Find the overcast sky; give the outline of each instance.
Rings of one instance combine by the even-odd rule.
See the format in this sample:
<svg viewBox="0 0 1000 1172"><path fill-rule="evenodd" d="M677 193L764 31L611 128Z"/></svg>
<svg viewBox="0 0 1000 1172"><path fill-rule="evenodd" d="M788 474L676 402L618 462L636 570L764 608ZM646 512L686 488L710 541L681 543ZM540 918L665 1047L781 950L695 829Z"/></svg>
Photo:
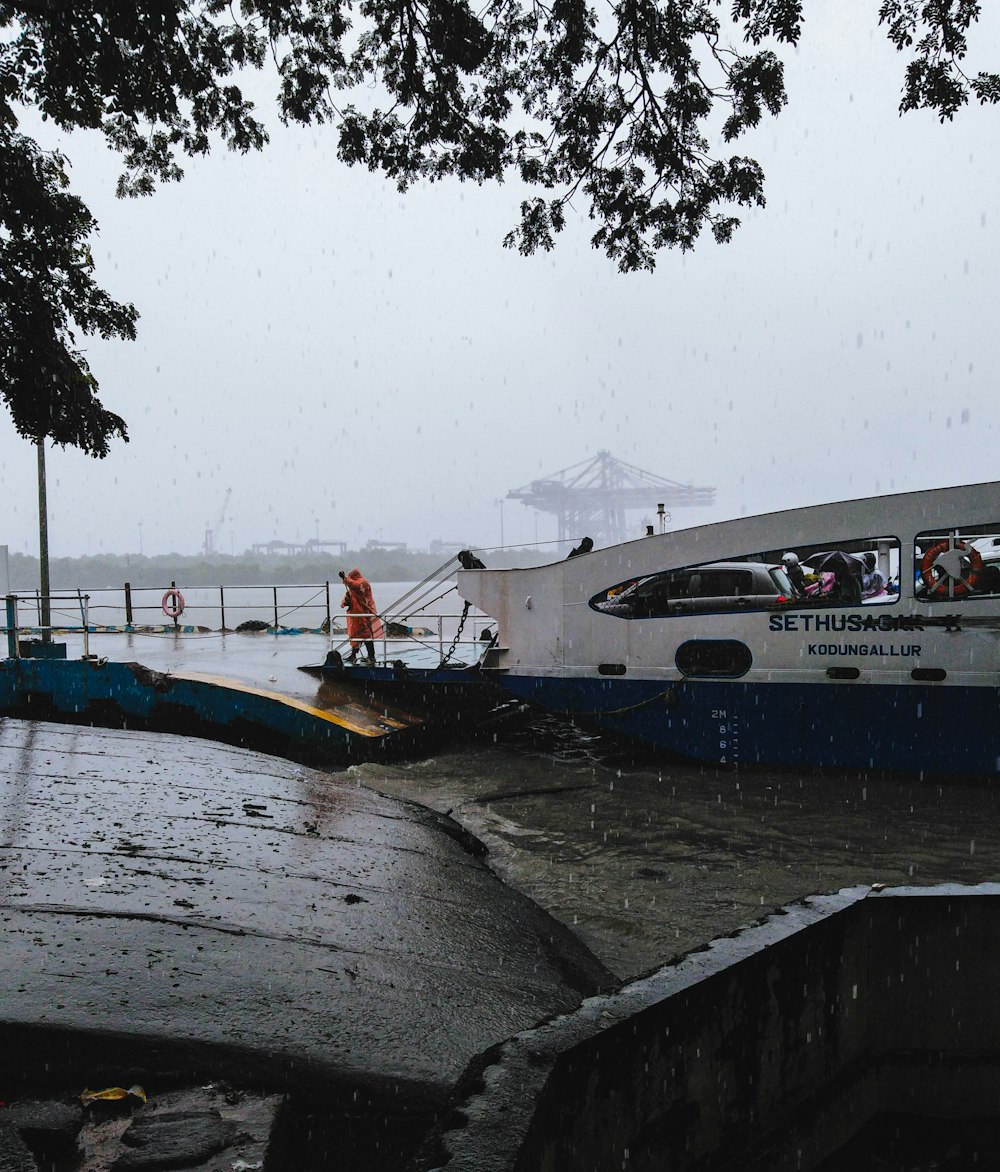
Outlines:
<svg viewBox="0 0 1000 1172"><path fill-rule="evenodd" d="M620 275L590 244L584 203L552 253L525 259L500 245L517 216L520 188L442 184L399 195L382 177L338 165L332 131L276 129L266 152L242 158L223 151L186 165L186 179L138 202L114 200L115 161L84 136L39 139L69 154L74 183L102 225L94 248L99 282L141 311L137 343L86 343L105 405L125 416L132 439L101 462L58 447L48 453L51 554L198 552L232 494L215 544L229 554L272 539L429 542L500 544L501 500L508 491L585 460L601 449L664 478L718 488L713 509L674 510L674 527L834 499L995 479L1000 420L997 275L1000 270L1000 109L969 108L943 127L931 114L896 114L903 62L877 29L874 2L811 6L801 49L788 57L789 108L737 148L765 165L768 207L746 214L732 244L662 255L653 274ZM0 428L5 541L13 552L37 552L35 456L4 415ZM507 500L502 511L507 543L552 539L555 520ZM972 68L1000 68L1000 6L990 6L973 41Z"/></svg>

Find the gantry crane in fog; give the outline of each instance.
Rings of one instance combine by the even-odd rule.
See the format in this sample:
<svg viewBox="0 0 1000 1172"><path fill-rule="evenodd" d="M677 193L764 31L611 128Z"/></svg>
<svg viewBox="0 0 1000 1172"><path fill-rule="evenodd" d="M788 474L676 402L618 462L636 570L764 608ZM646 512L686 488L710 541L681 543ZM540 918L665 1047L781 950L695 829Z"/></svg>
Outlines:
<svg viewBox="0 0 1000 1172"><path fill-rule="evenodd" d="M626 521L627 511L645 510L648 516L659 505L669 508L713 505L716 488L691 486L662 478L616 459L607 451L599 451L595 457L507 493L507 499L516 499L537 510L557 514L559 541L575 541L586 534L599 546L611 545L640 534L629 531Z"/></svg>
<svg viewBox="0 0 1000 1172"><path fill-rule="evenodd" d="M227 510L232 490L228 487L214 528L207 521L204 538L203 551L204 555L210 555L217 551L217 540L221 539L221 532L226 518Z"/></svg>

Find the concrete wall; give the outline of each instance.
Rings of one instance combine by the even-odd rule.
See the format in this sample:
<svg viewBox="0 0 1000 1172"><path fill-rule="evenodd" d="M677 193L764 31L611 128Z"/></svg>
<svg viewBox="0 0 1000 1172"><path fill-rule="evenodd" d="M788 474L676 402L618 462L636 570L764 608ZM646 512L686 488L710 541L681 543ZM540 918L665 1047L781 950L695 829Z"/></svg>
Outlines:
<svg viewBox="0 0 1000 1172"><path fill-rule="evenodd" d="M805 901L627 987L612 997L591 999L576 1012L514 1038L469 1076L457 1115L423 1168L446 1165L450 1172L593 1172L740 1168L808 1169L844 1143L880 1110L933 1111L940 1115L1000 1116L993 1075L1000 1066L1000 1009L995 1008L993 991L1000 955L1000 886L900 889L878 893L863 887Z"/></svg>

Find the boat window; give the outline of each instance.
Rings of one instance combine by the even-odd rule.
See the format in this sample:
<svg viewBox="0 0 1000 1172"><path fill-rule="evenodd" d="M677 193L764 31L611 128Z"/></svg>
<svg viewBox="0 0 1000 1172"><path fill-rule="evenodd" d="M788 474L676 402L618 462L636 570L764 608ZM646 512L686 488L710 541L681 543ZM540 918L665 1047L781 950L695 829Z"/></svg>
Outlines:
<svg viewBox="0 0 1000 1172"><path fill-rule="evenodd" d="M936 668L911 669L911 678L917 681L930 681L939 682L944 680L947 676L946 669Z"/></svg>
<svg viewBox="0 0 1000 1172"><path fill-rule="evenodd" d="M675 655L676 668L685 676L693 676L734 678L744 675L752 665L752 656L750 650L744 643L734 640L689 640L679 646Z"/></svg>
<svg viewBox="0 0 1000 1172"><path fill-rule="evenodd" d="M928 602L943 602L951 605L986 597L1000 597L1000 521L994 524L971 527L957 527L917 533L914 543L914 590L916 599Z"/></svg>
<svg viewBox="0 0 1000 1172"><path fill-rule="evenodd" d="M899 594L899 540L894 537L866 537L745 554L731 559L661 571L616 583L591 598L589 606L603 614L630 620L718 612L880 605L897 602Z"/></svg>

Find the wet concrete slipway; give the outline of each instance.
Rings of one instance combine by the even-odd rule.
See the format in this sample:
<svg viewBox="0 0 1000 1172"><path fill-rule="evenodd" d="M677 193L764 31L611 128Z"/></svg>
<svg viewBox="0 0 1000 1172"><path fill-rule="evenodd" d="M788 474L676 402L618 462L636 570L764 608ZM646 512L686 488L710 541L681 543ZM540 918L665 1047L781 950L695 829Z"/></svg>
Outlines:
<svg viewBox="0 0 1000 1172"><path fill-rule="evenodd" d="M347 774L320 773L275 757L170 734L98 729L6 718L0 721L0 1042L0 1099L74 1100L82 1089L143 1084L155 1109L156 1096L223 1079L235 1089L229 1097L288 1094L282 1116L256 1126L285 1137L268 1158L267 1168L396 1168L433 1119L471 1058L516 1032L577 1003L613 978L568 929L492 875L479 844L451 820L422 807L375 793ZM228 1163L128 1162L125 1146L113 1159L106 1151L87 1167L263 1167L234 1153Z"/></svg>

